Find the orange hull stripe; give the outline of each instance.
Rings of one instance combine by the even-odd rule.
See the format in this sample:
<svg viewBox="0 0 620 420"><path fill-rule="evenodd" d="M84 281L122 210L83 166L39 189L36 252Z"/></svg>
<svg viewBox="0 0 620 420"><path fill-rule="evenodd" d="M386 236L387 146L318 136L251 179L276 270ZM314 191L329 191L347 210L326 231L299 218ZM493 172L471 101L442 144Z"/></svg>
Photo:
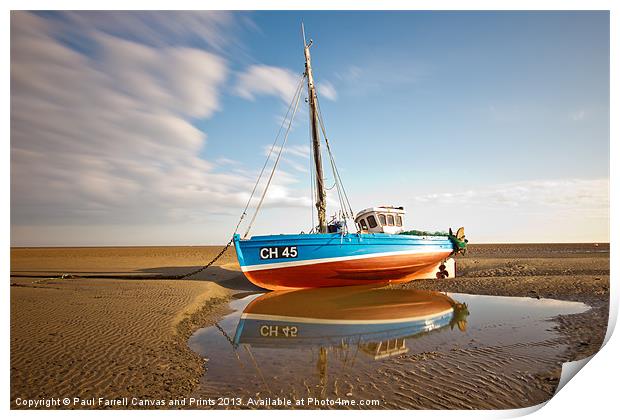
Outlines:
<svg viewBox="0 0 620 420"><path fill-rule="evenodd" d="M309 265L278 268L244 272L245 276L253 283L260 287L272 290L281 290L306 288L357 285L381 283L395 283L407 281L419 278L421 274L428 275L436 265L447 258L451 252L387 256L372 258L320 263Z"/></svg>

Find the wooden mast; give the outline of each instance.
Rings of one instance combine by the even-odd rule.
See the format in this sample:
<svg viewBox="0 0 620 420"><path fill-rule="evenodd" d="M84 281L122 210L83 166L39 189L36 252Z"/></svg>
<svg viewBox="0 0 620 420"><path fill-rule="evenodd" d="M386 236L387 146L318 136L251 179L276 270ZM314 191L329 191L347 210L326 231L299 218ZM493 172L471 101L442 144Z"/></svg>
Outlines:
<svg viewBox="0 0 620 420"><path fill-rule="evenodd" d="M305 66L308 85L308 91L309 95L308 99L310 111L310 120L314 159L316 175L317 190L316 203L316 207L318 215L319 233L327 233L326 208L326 201L320 145L318 114L317 98L311 66L310 49L312 42L306 43L304 27L302 22L302 30L304 46L305 62Z"/></svg>

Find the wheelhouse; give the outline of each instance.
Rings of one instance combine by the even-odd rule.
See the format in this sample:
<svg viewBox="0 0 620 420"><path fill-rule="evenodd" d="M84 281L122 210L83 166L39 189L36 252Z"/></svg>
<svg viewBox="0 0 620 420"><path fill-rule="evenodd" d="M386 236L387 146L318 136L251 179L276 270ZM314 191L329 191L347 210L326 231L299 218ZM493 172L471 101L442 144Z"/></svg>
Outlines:
<svg viewBox="0 0 620 420"><path fill-rule="evenodd" d="M362 210L356 215L355 220L361 232L366 233L382 233L397 234L403 231L403 217L405 213L404 207L382 206L380 207L375 207Z"/></svg>

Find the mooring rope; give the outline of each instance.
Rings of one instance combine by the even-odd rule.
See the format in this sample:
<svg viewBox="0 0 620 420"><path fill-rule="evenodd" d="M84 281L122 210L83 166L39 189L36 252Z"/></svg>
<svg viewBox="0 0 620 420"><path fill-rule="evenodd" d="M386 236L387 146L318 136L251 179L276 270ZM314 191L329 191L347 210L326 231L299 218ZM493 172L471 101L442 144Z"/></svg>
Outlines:
<svg viewBox="0 0 620 420"><path fill-rule="evenodd" d="M164 274L146 274L148 275L138 274L133 275L131 274L75 274L66 273L51 275L40 275L24 274L10 273L10 277L23 278L40 278L32 283L43 283L44 280L65 279L84 279L88 278L107 279L122 279L145 280L181 280L199 273L203 271L212 265L225 253L232 243L234 239L230 239L229 241L215 257L207 264L199 268L188 273L176 275Z"/></svg>
<svg viewBox="0 0 620 420"><path fill-rule="evenodd" d="M216 322L214 325L222 334L229 343L233 348L233 350L235 350L239 347L238 346L234 341L219 324L219 323Z"/></svg>

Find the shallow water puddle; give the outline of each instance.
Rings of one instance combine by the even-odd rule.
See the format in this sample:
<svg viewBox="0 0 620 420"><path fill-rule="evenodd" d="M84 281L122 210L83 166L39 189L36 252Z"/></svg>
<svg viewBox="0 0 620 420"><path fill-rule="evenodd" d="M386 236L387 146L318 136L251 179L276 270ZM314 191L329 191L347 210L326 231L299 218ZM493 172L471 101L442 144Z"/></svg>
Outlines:
<svg viewBox="0 0 620 420"><path fill-rule="evenodd" d="M233 311L216 325L198 330L189 340L189 347L206 359L206 370L199 393L203 397L239 397L242 405L247 405L248 398L333 399L377 399L381 408L411 407L466 408L472 399L480 399L477 407L515 405L515 399L527 401L531 396L518 385L529 378L532 373L551 369L563 362L562 352L565 348L553 328L552 317L584 312L590 308L586 304L546 299L484 296L411 290L348 287L269 293L244 297L229 303Z"/></svg>

